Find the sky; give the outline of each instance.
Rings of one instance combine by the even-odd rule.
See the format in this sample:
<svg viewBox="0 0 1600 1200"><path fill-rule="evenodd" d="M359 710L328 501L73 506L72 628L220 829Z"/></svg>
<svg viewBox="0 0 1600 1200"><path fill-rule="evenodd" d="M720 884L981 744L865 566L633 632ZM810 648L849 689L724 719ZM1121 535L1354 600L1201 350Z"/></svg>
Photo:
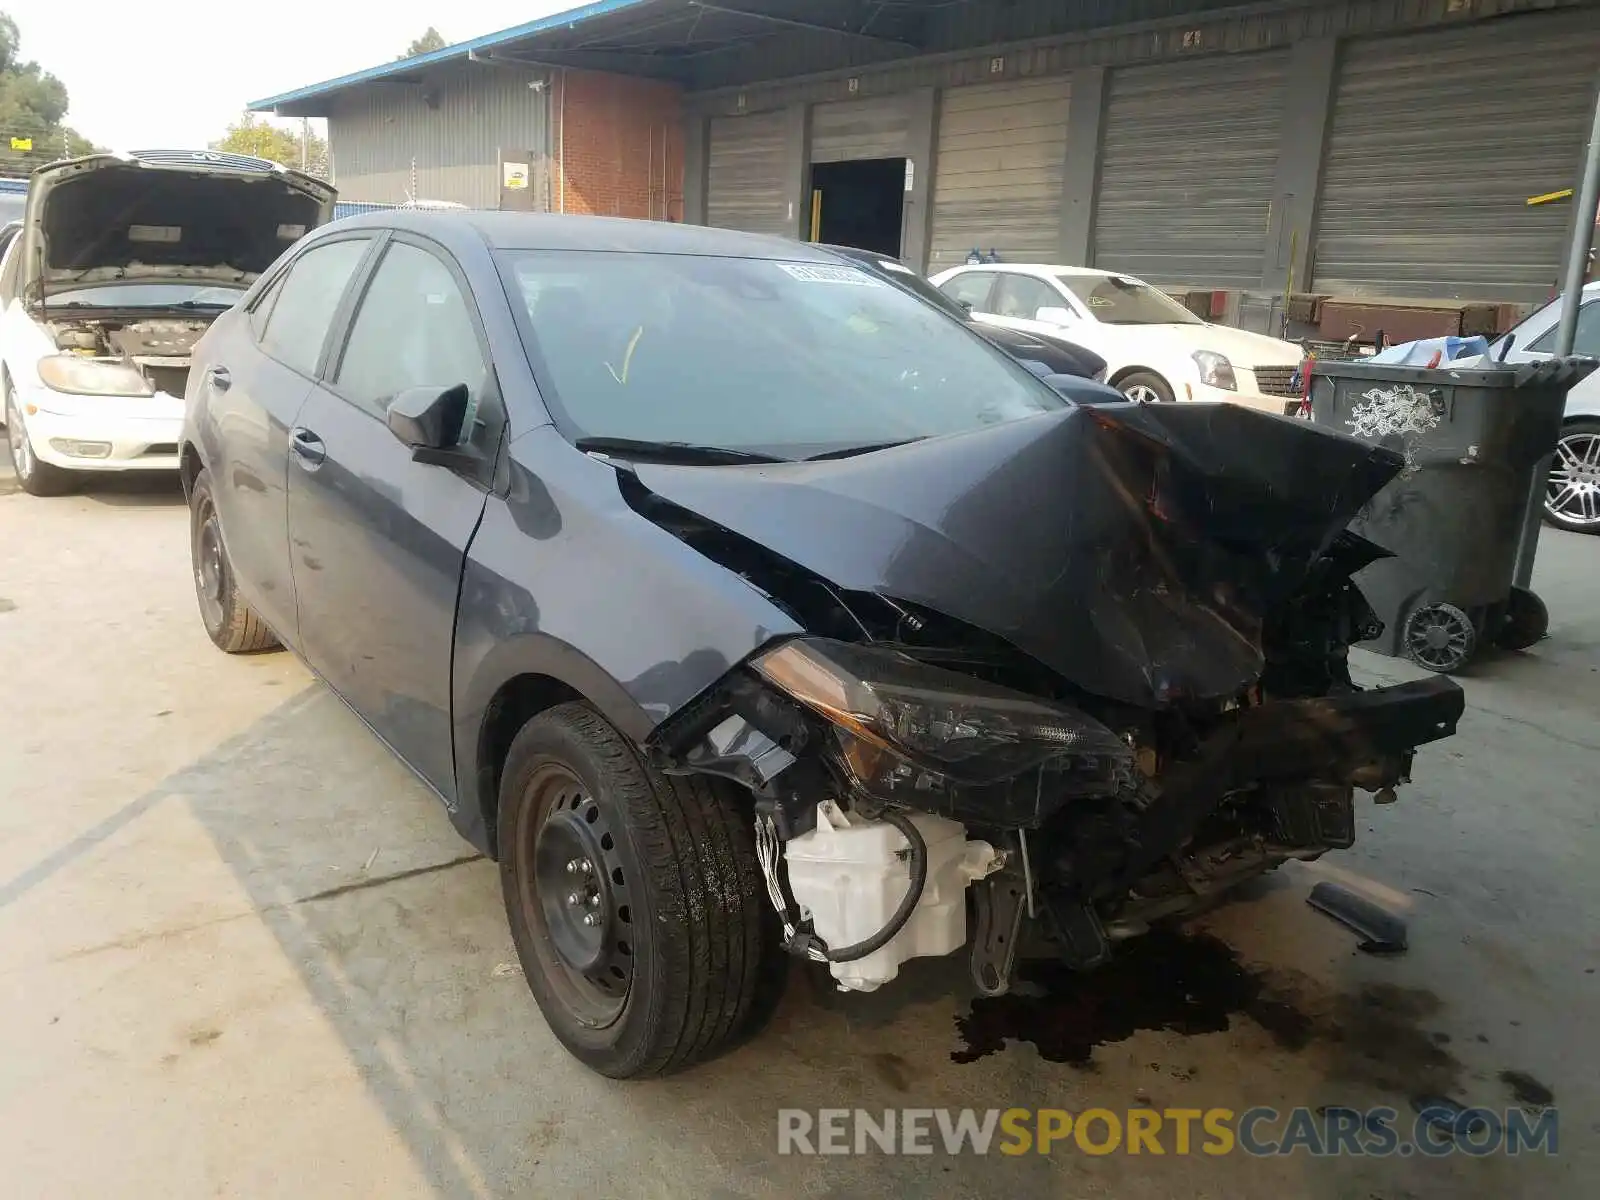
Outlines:
<svg viewBox="0 0 1600 1200"><path fill-rule="evenodd" d="M432 24L450 42L462 41L580 5L584 0L272 0L267 4L240 4L235 0L158 0L154 3L107 0L0 0L0 11L9 13L19 26L22 58L34 60L66 84L71 102L67 123L93 142L112 149L201 148L222 135L251 101L392 60Z"/></svg>

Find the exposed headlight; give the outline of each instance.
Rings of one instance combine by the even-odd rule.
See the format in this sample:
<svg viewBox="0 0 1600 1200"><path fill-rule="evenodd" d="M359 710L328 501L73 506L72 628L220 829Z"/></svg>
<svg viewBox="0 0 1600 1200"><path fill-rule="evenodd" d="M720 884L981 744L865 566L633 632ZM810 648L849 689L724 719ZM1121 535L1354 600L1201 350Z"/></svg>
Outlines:
<svg viewBox="0 0 1600 1200"><path fill-rule="evenodd" d="M919 769L971 784L993 783L1045 765L1083 773L1097 782L1110 778L1118 764L1131 760L1131 750L1106 727L1080 711L920 662L894 651L819 639L798 639L760 656L751 665L766 681L827 719L836 729L842 762L859 783L869 787L896 774L913 775Z"/></svg>
<svg viewBox="0 0 1600 1200"><path fill-rule="evenodd" d="M69 354L59 354L41 358L36 366L41 382L54 391L71 394L109 396L151 396L156 388L135 368L126 364L101 362Z"/></svg>
<svg viewBox="0 0 1600 1200"><path fill-rule="evenodd" d="M1231 362L1223 355L1212 351L1200 350L1191 355L1199 370L1201 382L1209 386L1231 391L1237 391L1237 382Z"/></svg>

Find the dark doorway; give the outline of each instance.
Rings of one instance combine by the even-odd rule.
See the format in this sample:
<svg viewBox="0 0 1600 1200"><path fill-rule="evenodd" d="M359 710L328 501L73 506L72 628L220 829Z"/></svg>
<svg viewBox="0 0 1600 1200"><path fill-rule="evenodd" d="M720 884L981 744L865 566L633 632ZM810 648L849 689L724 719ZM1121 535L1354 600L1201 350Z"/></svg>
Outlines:
<svg viewBox="0 0 1600 1200"><path fill-rule="evenodd" d="M852 246L893 257L900 256L905 182L906 158L894 158L820 163L812 165L812 231L815 242Z"/></svg>

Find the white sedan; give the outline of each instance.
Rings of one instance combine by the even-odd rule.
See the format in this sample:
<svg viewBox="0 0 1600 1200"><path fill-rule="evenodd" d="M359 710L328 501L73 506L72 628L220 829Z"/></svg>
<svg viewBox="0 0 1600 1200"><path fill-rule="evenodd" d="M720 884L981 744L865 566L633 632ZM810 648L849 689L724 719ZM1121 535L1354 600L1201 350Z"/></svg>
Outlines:
<svg viewBox="0 0 1600 1200"><path fill-rule="evenodd" d="M1288 341L1204 321L1157 288L1131 276L1079 267L1025 264L986 264L954 267L932 277L932 282L981 321L1034 333L1068 337L1107 360L1107 381L1134 401L1225 401L1280 414L1288 412L1299 400L1290 382L1305 353Z"/></svg>
<svg viewBox="0 0 1600 1200"><path fill-rule="evenodd" d="M0 404L11 461L22 489L34 495L61 494L90 471L177 470L186 382L194 344L288 245L331 216L335 193L329 185L263 160L213 152L148 151L131 154L98 154L51 164L32 175L23 220L0 256Z"/></svg>
<svg viewBox="0 0 1600 1200"><path fill-rule="evenodd" d="M1600 534L1600 372L1595 372L1570 390L1567 397L1563 425L1546 497L1545 517L1553 526L1576 532ZM1562 304L1558 298L1527 318L1494 346L1491 352L1513 362L1538 360L1549 357L1554 348ZM1592 282L1583 288L1573 354L1600 358L1600 281Z"/></svg>

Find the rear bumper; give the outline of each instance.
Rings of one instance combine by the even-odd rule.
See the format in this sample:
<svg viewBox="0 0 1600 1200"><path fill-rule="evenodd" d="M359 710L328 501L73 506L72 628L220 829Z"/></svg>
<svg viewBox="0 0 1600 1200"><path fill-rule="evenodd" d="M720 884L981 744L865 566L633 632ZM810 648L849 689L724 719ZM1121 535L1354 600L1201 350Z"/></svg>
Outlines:
<svg viewBox="0 0 1600 1200"><path fill-rule="evenodd" d="M25 403L24 425L37 460L59 468L80 471L176 470L179 465L179 450L183 419L183 400L161 394L141 400L110 398L63 397L40 388L18 398ZM123 410L136 405L135 412Z"/></svg>

